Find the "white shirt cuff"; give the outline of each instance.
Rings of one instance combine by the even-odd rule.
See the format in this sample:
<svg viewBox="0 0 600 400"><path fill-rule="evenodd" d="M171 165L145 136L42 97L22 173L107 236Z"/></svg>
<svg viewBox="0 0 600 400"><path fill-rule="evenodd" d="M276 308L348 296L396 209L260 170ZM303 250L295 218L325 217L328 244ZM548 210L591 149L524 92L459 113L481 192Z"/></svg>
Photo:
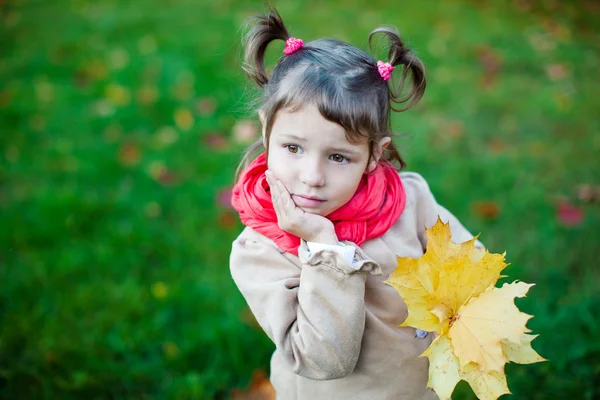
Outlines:
<svg viewBox="0 0 600 400"><path fill-rule="evenodd" d="M350 264L354 264L355 248L352 246L348 246L341 242L337 245L324 244L315 242L306 242L309 250L311 254L323 250L328 250L333 251L339 254Z"/></svg>

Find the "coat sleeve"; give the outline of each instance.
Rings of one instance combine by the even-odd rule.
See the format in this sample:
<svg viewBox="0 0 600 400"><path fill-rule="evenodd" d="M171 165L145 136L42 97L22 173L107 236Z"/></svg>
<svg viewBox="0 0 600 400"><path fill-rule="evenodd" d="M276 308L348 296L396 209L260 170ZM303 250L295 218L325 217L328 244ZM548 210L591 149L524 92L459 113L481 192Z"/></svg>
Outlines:
<svg viewBox="0 0 600 400"><path fill-rule="evenodd" d="M307 378L318 380L336 379L346 376L353 371L359 356L365 321L364 291L367 273L381 273L380 265L372 261L356 246L355 262L350 264L338 253L331 250L323 250L310 254L304 240L299 249L299 263L292 261L293 255L283 253L271 241L259 240L257 233L248 228L234 241L230 258L230 270L233 278L261 327L275 344L292 370L297 374Z"/></svg>
<svg viewBox="0 0 600 400"><path fill-rule="evenodd" d="M424 228L428 229L435 225L439 216L444 223L449 223L452 236L451 240L455 243L461 243L470 240L474 237L451 212L437 202L426 180L419 174L411 172L404 172L400 174L404 184L413 194L413 199L416 203L415 208L417 215L416 221L419 225L417 228L419 238L424 250L428 242ZM480 248L484 248L484 246L478 239L475 243L475 247Z"/></svg>

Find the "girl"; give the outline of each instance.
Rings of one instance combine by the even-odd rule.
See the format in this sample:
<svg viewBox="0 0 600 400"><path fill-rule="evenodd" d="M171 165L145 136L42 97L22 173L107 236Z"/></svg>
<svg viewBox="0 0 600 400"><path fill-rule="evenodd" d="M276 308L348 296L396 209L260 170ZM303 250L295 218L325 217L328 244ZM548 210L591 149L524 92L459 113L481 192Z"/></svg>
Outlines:
<svg viewBox="0 0 600 400"><path fill-rule="evenodd" d="M290 36L278 13L272 8L267 15L256 17L246 40L244 71L265 91L259 113L262 126L262 140L250 148L244 159L244 168L234 188L232 202L246 228L233 243L230 261L231 274L260 325L276 346L271 362L271 380L279 399L437 399L435 393L426 387L428 376L428 358L419 357L431 342L433 336L409 327L397 327L407 318L407 307L394 288L383 283L396 268L396 256L419 258L426 248L425 227L431 227L439 216L451 225L454 241L462 242L473 238L452 214L437 204L424 179L416 173L396 172L405 166L391 139L390 112L394 104L407 104L401 111L415 104L425 92L424 66L405 46L396 32L388 28L374 29L369 38L378 33L385 35L390 41L389 61L377 61L354 46L334 39L320 39L306 43ZM274 40L286 41L284 53L268 78L263 61L266 48ZM398 88L393 88L389 81L392 71L399 66L403 68ZM262 144L266 150L250 163L248 158ZM399 98L404 84L410 84L408 96Z"/></svg>

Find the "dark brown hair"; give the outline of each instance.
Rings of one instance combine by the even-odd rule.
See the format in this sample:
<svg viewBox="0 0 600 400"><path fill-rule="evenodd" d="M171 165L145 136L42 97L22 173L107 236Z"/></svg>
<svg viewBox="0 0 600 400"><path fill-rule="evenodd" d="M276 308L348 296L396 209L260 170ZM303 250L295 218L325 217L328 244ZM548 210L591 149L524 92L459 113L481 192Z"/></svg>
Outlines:
<svg viewBox="0 0 600 400"><path fill-rule="evenodd" d="M403 111L411 107L419 101L424 93L426 85L424 67L421 61L406 48L395 28L379 27L369 34L369 46L375 34L383 34L389 41L388 62L394 66L403 66L399 85L394 86L394 79L387 82L379 74L376 60L358 48L342 41L324 38L311 41L295 52L279 59L269 78L265 70L264 59L267 47L274 40L285 41L291 37L279 13L271 7L266 15L257 15L247 21L251 27L244 40L245 53L243 69L251 80L264 90L259 112L264 116L267 152L271 132L277 112L281 109L296 110L304 104L314 103L324 118L345 128L348 141L355 142L368 138L370 157L373 153L374 146L382 138L392 136L390 120L390 110ZM397 165L398 170L406 166L392 141L381 156L386 160ZM240 166L245 168L252 156L263 144L262 138L248 148ZM409 89L404 88L410 76Z"/></svg>

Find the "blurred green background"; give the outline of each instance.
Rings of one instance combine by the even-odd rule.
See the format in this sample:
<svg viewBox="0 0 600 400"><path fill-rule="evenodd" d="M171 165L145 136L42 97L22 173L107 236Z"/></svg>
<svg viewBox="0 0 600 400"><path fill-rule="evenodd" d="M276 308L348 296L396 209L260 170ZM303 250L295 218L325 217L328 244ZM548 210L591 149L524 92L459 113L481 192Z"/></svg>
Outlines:
<svg viewBox="0 0 600 400"><path fill-rule="evenodd" d="M272 345L256 324L230 277L228 263L230 244L243 227L226 202L234 173L244 147L258 135L256 119L248 105L256 94L240 70L243 19L264 8L261 2L236 0L41 1L1 0L0 9L0 394L3 399L71 398L260 399L253 391L262 372L267 374ZM516 1L281 1L276 5L293 35L308 40L331 35L367 50L367 34L379 24L395 25L428 68L428 90L419 107L393 117L397 143L410 168L426 176L439 202L454 212L494 252L507 252L509 278L537 284L517 306L535 316L528 325L539 337L532 346L550 362L531 365L507 365L508 383L515 399L600 399L600 239L600 121L599 117L600 9L597 1L520 0ZM269 50L269 66L280 56L284 43L274 43ZM461 383L453 399L473 399L469 386Z"/></svg>

